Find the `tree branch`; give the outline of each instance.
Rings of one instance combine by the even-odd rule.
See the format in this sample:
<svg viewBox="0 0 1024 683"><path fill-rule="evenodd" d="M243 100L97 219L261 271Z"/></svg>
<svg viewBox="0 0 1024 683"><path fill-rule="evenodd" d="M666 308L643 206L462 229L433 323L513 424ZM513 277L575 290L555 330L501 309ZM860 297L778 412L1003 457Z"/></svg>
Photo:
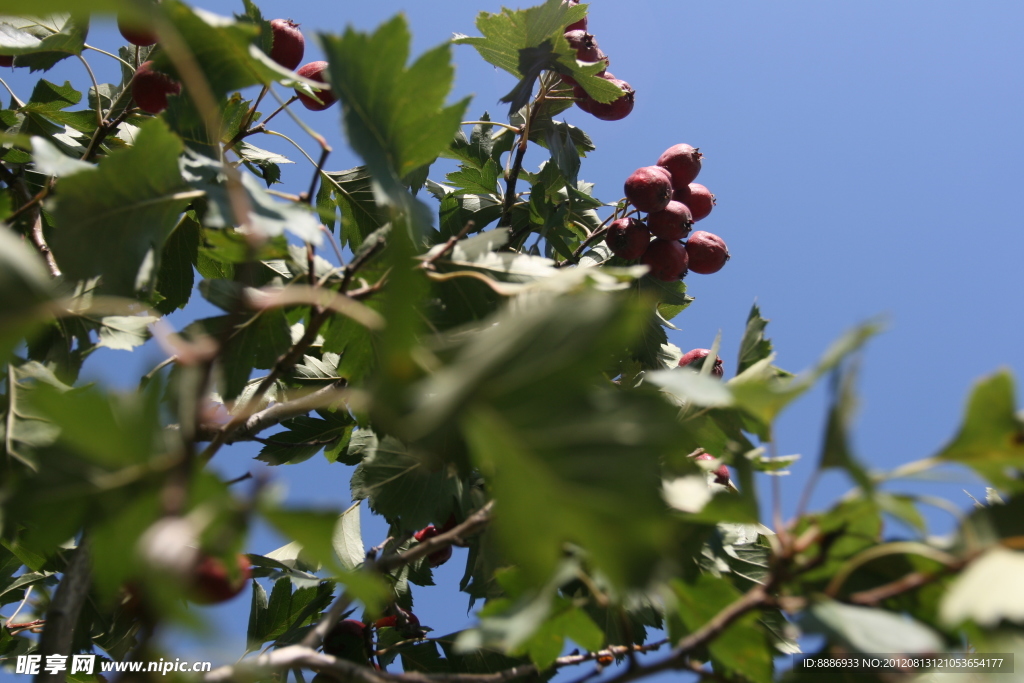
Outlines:
<svg viewBox="0 0 1024 683"><path fill-rule="evenodd" d="M62 655L67 656L71 654L74 632L91 583L91 563L87 543L83 540L78 546L66 568L46 615L46 625L40 638L38 653L45 658L50 655ZM65 677L63 672L50 674L43 670L35 676L35 683L63 683Z"/></svg>

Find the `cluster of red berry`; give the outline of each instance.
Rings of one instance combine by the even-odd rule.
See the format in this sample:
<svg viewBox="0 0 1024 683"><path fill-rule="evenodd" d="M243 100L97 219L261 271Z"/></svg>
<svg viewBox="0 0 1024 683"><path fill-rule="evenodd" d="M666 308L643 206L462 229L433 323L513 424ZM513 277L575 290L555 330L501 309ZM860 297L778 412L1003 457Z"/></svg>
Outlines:
<svg viewBox="0 0 1024 683"><path fill-rule="evenodd" d="M562 75L562 81L573 86L573 95L579 108L601 120L619 120L627 116L634 107L635 92L629 84L604 69L595 75L617 85L624 94L610 103L601 103L594 100L570 75ZM590 63L604 62L606 68L611 61L600 48L594 35L588 33L588 18L584 18L566 26L564 36L576 53L577 60ZM579 4L579 0L566 0L562 3L571 7Z"/></svg>
<svg viewBox="0 0 1024 683"><path fill-rule="evenodd" d="M168 107L167 96L181 94L181 84L166 74L153 70L153 61L146 61L137 69L131 85L133 98L139 108L150 114L158 114ZM269 57L285 68L295 70L302 60L305 42L298 24L289 19L276 19L269 22L272 32L272 45ZM122 35L129 43L139 46L150 46L158 43L158 36L147 26L137 24L123 15L118 16L118 27ZM330 89L316 90L319 101L296 89L298 100L308 109L316 111L326 109L338 99ZM327 61L314 61L299 67L295 72L300 76L317 82L326 82Z"/></svg>
<svg viewBox="0 0 1024 683"><path fill-rule="evenodd" d="M705 186L693 182L701 168L702 153L688 144L677 144L666 150L654 165L640 168L627 178L624 189L627 200L639 211L647 213L646 223L633 215L617 219L610 224L605 242L615 255L628 260L638 259L650 268L651 276L669 282L682 279L689 271L704 274L718 272L730 257L726 244L719 236L703 231L690 232L693 223L709 215L715 203L715 197Z"/></svg>

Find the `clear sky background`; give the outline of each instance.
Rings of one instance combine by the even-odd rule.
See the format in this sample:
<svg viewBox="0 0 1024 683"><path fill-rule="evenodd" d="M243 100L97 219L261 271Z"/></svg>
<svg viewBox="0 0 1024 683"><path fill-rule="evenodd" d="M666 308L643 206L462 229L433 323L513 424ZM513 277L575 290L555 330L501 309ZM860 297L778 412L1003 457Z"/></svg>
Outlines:
<svg viewBox="0 0 1024 683"><path fill-rule="evenodd" d="M871 468L887 468L932 454L955 432L970 388L977 378L1005 366L1024 376L1024 211L1024 95L1019 72L1024 60L1024 4L1017 2L704 3L595 0L590 6L590 29L612 61L610 70L636 88L636 108L626 120L605 123L573 108L563 118L588 132L598 147L583 163L580 178L596 183L595 194L610 203L620 199L623 181L635 168L653 164L664 149L682 141L700 147L706 156L700 181L718 196L718 206L698 227L725 238L733 258L717 275L687 277L694 304L674 321L681 329L669 336L680 348L709 347L720 330L727 377L732 375L747 313L755 298L763 309L781 366L794 371L808 367L844 329L881 314L889 326L864 352L854 449ZM400 10L408 15L414 35L414 54L448 40L453 32L475 35L474 19L478 11L500 11L496 0L335 2L259 1L266 18L289 17L301 23L308 40L306 62L320 57L312 38L316 31L340 32L349 24L368 31ZM778 425L779 453L805 456L782 481L784 511L791 514L820 447L826 396L820 388L793 406ZM273 472L297 504L347 507L350 470L317 459ZM452 100L474 94L468 116L506 113L497 100L515 84L510 76L486 64L471 47L454 48L458 74ZM191 658L211 650L216 662L233 661L243 649L248 603L241 599L212 611L218 633L198 639L173 638L175 654ZM416 588L417 615L442 634L468 625L465 597L445 587ZM127 386L162 357L150 344L132 355L102 351L87 363L85 377ZM947 496L965 510L971 502L961 489L983 498L985 486L962 470L949 470L946 483L905 483L889 489ZM336 171L358 165L341 136L338 107L316 114L299 108L302 118L328 137L335 150L326 167ZM305 189L312 169L293 149L257 138L251 143L280 151L299 162L285 171L286 190ZM254 449L238 446L220 453L217 466L233 477L255 468ZM824 478L811 508L826 506L849 488L839 475ZM110 50L121 43L110 22L97 21L88 42ZM456 550L455 558L437 572L438 584L457 585L466 551ZM224 15L242 11L240 0L200 0L197 5ZM50 80L85 83L82 66L69 60ZM261 529L254 536L249 550L264 554L282 543ZM384 540L384 524L363 516L367 546ZM946 513L928 514L932 533L950 532L954 520ZM0 73L24 99L30 89L28 74ZM89 61L114 81L114 63L93 52ZM206 310L198 307L170 317L180 327ZM282 131L302 135L280 117ZM909 533L895 524L890 534ZM542 158L528 155L528 168Z"/></svg>

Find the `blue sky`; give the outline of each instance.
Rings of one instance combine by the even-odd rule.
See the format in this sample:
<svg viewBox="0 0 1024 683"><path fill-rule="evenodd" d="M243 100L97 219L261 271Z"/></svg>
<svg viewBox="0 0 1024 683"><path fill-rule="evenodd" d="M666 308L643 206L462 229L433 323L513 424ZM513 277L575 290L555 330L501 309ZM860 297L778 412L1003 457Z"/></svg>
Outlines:
<svg viewBox="0 0 1024 683"><path fill-rule="evenodd" d="M767 318L780 365L793 371L808 367L840 333L857 323L882 314L888 327L864 352L860 387L862 403L853 445L870 467L885 468L930 455L953 435L974 380L1003 366L1024 376L1024 280L1019 263L1024 252L1024 222L1019 189L1024 178L1024 96L1018 79L1024 61L1024 4L1009 2L711 3L597 0L591 4L590 29L612 61L610 70L636 88L636 108L623 122L603 122L573 108L563 118L589 132L598 149L583 161L582 175L607 202L619 199L623 180L636 168L654 163L663 149L682 141L698 146L707 155L699 181L718 195L718 207L698 227L725 238L733 258L719 274L687 278L695 303L677 318L670 339L684 350L709 346L720 330L727 376L731 376L748 309L756 298ZM308 40L317 31L341 32L348 23L367 31L400 10L410 19L416 54L461 33L473 34L477 11L498 11L501 4L487 0L404 3L388 0L367 3L260 1L265 17L289 17L301 23ZM782 482L784 510L791 513L819 448L826 397L820 389L794 405L778 424L779 453L805 456ZM469 116L505 111L496 100L513 86L511 77L483 62L471 47L454 49L458 69L452 100L473 93ZM347 506L348 470L316 461L272 473L287 484L296 503ZM466 625L463 597L432 587L417 592L420 619L442 633ZM149 347L131 357L103 352L87 368L87 375L119 385L160 359ZM948 483L907 484L893 489L945 495L965 509L970 503L962 488L981 498L985 487L962 470L950 470ZM335 150L326 166L333 171L358 165L341 138L337 108L302 118L328 136ZM240 601L211 613L233 624L217 636L237 657L247 609ZM825 506L848 488L840 476L827 476L819 486L811 508ZM246 449L238 447L217 456L224 471L235 476L251 466ZM110 50L120 43L109 22L96 25L89 42ZM286 170L285 182L304 189L312 168L299 164ZM222 15L241 10L241 2L207 0L196 4ZM463 550L440 571L440 582L457 583ZM24 98L30 87L27 74L0 73ZM81 85L84 75L79 64L67 63L58 75ZM253 552L268 552L278 541L261 532L254 537ZM953 518L930 513L934 533L949 532ZM384 526L368 521L365 534L368 545L381 541ZM286 147L251 141L297 158ZM94 52L93 67L110 69ZM304 62L317 57L311 40Z"/></svg>

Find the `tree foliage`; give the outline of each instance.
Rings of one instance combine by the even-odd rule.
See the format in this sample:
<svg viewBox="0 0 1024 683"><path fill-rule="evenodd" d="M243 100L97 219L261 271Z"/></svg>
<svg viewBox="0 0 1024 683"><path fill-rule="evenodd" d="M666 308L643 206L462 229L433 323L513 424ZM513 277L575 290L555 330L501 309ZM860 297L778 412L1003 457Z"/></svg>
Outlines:
<svg viewBox="0 0 1024 683"><path fill-rule="evenodd" d="M302 681L313 671L343 681L547 680L566 667L595 667L616 682L681 668L728 681L819 680L815 671L777 667L778 657L818 641L823 654L1016 652L1024 613L1019 583L1024 425L1007 372L982 379L971 394L962 424L937 456L881 473L868 470L849 446L858 352L878 330L871 323L852 329L803 374L780 370L758 306L750 311L734 376L725 381L686 367L664 331L692 303L684 283L652 279L645 268L615 257L601 239L609 221L630 211L627 203L578 178L583 159L597 151L586 132L557 118L573 101L567 75L599 103L620 95L592 63L578 62L562 31L588 9L551 0L531 9L479 14L479 36L453 38L514 77L507 121L464 120L474 104L453 94L452 44L410 55L411 30L401 15L366 33L353 29L319 35L339 103L341 128L364 165L332 171L323 137L309 190L276 192L287 157L257 147L275 115L264 96L278 87L312 93L315 86L269 59L268 23L250 0L234 18L218 17L174 0L153 7L91 1L10 3L0 25L0 54L41 75L30 99L0 110L4 146L0 152L0 431L4 448L0 484L0 661L12 667L18 656L94 653L111 660L158 658L152 638L162 624L194 625L195 571L200 556L223 560L230 581L246 578L232 568L253 524L263 521L292 542L267 556L252 555L247 656L208 677ZM761 524L763 484L795 463L774 455L774 423L790 403L823 380L832 388L817 471L841 469L854 487L831 507ZM318 457L351 467L351 505L330 510L287 507L261 485L247 492L205 467L237 442L260 442L259 461L278 468ZM84 88L46 81L47 70L86 49L89 11L136 11L162 38L157 49L121 47L123 80ZM918 498L882 485L949 462L969 467L993 486L948 539L927 536ZM453 543L470 548L460 589L478 610L472 628L435 638L428 614L411 615L416 587L433 584L432 569ZM156 335L167 358L126 392L79 380L83 366L96 348L130 353ZM146 58L184 85L159 116L142 113L132 100L133 70ZM370 650L347 660L328 644L336 623L359 616ZM369 550L361 537L359 502L391 528L387 544ZM166 317L201 297L221 311L173 329ZM532 142L549 153L537 169L522 168L523 153ZM899 539L886 531L885 517L900 519L918 535ZM728 487L713 472L723 463L732 469ZM438 177L438 158L458 167Z"/></svg>

